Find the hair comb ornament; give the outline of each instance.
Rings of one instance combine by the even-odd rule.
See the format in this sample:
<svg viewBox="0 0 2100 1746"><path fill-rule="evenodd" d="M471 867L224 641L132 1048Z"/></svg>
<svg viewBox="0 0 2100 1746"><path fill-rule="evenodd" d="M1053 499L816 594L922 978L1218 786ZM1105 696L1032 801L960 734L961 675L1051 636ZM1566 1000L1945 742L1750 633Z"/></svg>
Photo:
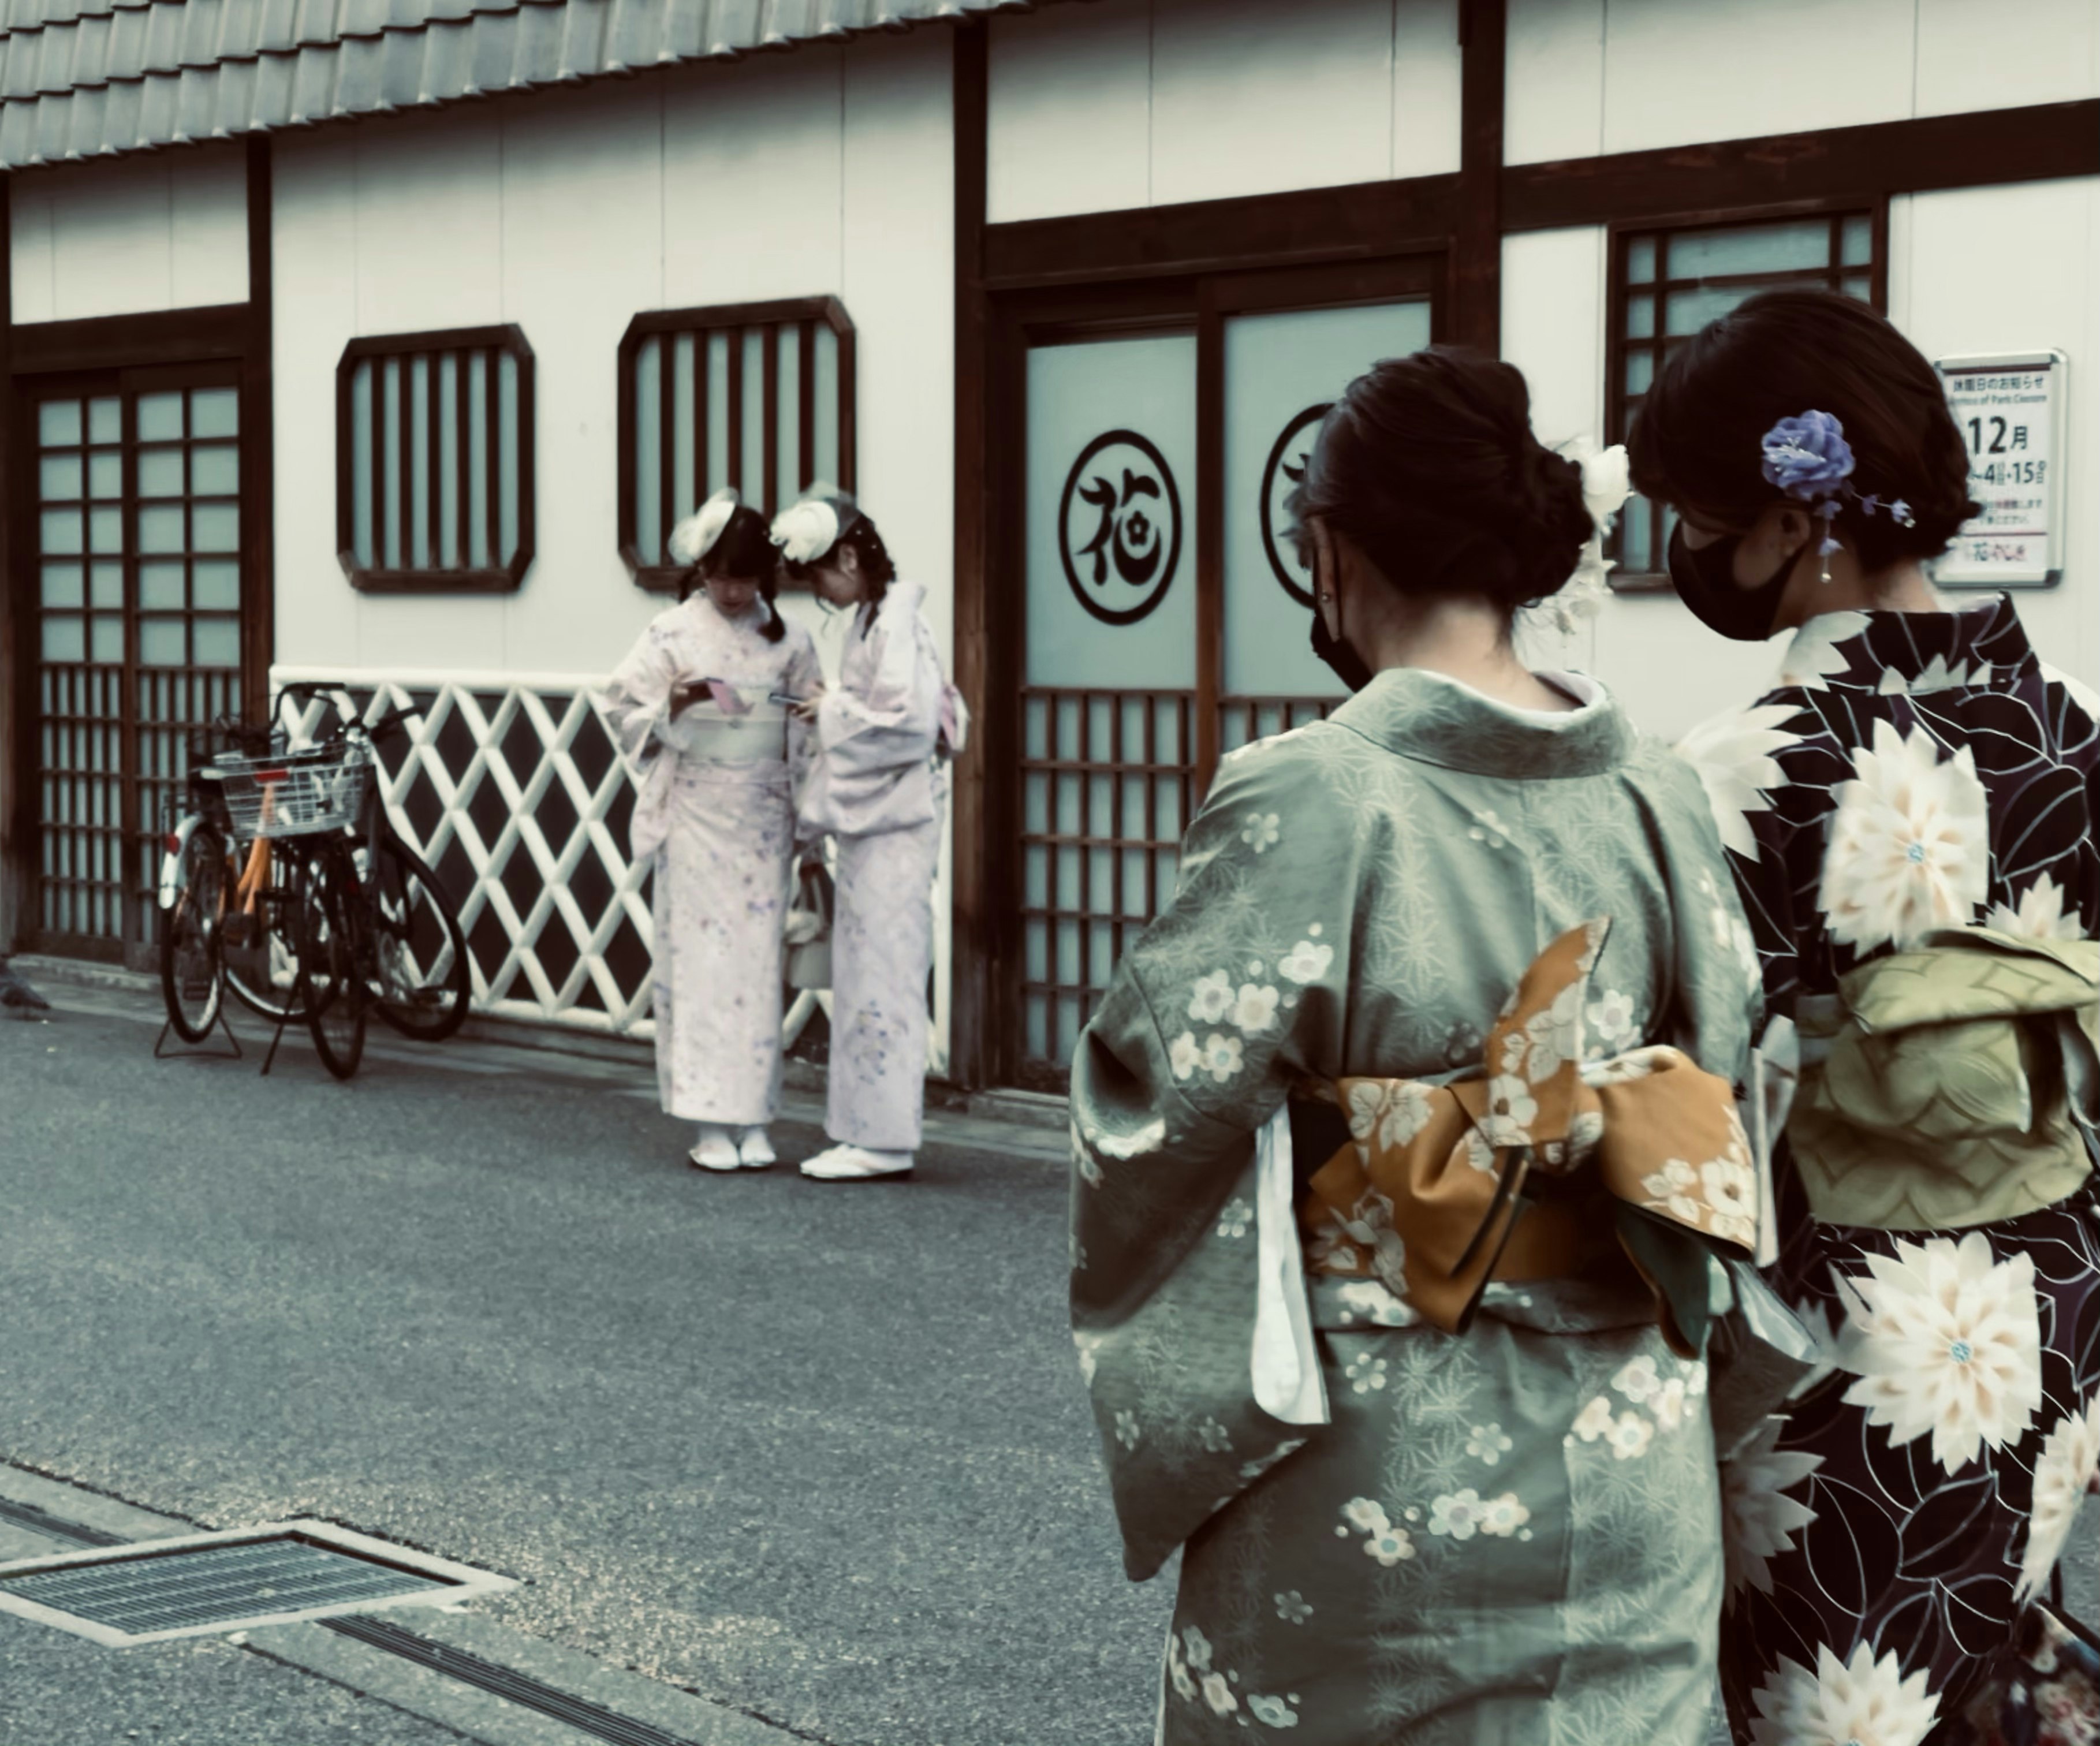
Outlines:
<svg viewBox="0 0 2100 1746"><path fill-rule="evenodd" d="M741 500L735 487L726 487L712 495L695 514L681 521L673 527L667 542L668 553L673 561L686 568L697 565L714 546L734 516Z"/></svg>
<svg viewBox="0 0 2100 1746"><path fill-rule="evenodd" d="M1824 525L1820 553L1823 560L1820 581L1829 582L1829 558L1840 549L1833 530L1833 521L1848 498L1867 516L1885 512L1899 525L1909 528L1916 523L1908 504L1899 497L1885 503L1877 496L1861 493L1850 483L1857 465L1840 419L1813 408L1796 417L1781 418L1762 439L1763 478L1781 492L1808 505Z"/></svg>
<svg viewBox="0 0 2100 1746"><path fill-rule="evenodd" d="M797 501L780 513L773 522L770 536L790 564L805 564L822 557L862 518L852 494L823 483L810 485Z"/></svg>
<svg viewBox="0 0 2100 1746"><path fill-rule="evenodd" d="M1557 452L1581 467L1583 500L1592 522L1593 531L1567 584L1537 609L1555 631L1564 636L1572 635L1582 623L1598 616L1609 596L1608 577L1615 562L1604 556L1604 543L1630 492L1630 463L1624 444L1600 448L1594 439L1585 437L1561 445Z"/></svg>

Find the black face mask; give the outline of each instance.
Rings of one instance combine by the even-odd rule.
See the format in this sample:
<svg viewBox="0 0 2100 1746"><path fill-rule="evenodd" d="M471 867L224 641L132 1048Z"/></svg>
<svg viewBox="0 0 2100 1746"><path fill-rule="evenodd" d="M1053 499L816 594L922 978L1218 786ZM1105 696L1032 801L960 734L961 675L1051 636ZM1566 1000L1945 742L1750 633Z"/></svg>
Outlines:
<svg viewBox="0 0 2100 1746"><path fill-rule="evenodd" d="M1734 561L1744 536L1732 535L1695 549L1686 544L1682 521L1674 529L1667 553L1668 571L1679 597L1701 622L1726 638L1746 642L1762 642L1771 637L1780 602L1798 553L1784 558L1775 573L1763 584L1745 590L1734 581Z"/></svg>
<svg viewBox="0 0 2100 1746"><path fill-rule="evenodd" d="M1313 610L1311 646L1314 655L1329 667L1352 694L1361 690L1374 676L1348 642L1335 638L1329 633L1324 613L1316 606Z"/></svg>
<svg viewBox="0 0 2100 1746"><path fill-rule="evenodd" d="M1315 655L1334 672L1352 694L1366 687L1374 676L1362 659L1346 638L1338 638L1330 632L1324 611L1316 602L1312 613L1311 647ZM1312 571L1313 590L1317 597L1321 593L1322 584L1317 558L1308 559Z"/></svg>

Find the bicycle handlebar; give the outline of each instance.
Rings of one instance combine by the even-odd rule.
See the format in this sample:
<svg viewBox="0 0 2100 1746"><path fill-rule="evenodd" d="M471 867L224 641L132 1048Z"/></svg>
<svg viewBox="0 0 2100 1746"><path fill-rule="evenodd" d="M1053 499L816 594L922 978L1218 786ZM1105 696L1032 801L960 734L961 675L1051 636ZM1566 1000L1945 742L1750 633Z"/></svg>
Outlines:
<svg viewBox="0 0 2100 1746"><path fill-rule="evenodd" d="M332 702L337 695L348 693L349 688L343 681L330 680L289 681L278 690L270 710L270 721L277 721L285 700L310 702L324 698ZM407 715L390 703L389 712L375 722L367 722L353 714L346 713L338 733L346 735L353 731L360 732L375 746L390 741L408 731Z"/></svg>

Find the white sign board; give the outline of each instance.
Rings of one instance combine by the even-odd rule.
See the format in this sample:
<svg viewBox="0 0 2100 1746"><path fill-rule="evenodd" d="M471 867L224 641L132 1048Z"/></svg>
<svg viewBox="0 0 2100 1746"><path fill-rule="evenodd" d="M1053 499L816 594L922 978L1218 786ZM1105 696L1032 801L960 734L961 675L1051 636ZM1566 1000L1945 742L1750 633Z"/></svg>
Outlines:
<svg viewBox="0 0 2100 1746"><path fill-rule="evenodd" d="M1970 496L1983 506L1981 514L1963 526L1945 555L1934 567L1935 580L1944 585L2050 587L2061 580L2063 456L2067 399L2065 355L2049 351L1940 359L1936 364L1970 453Z"/></svg>

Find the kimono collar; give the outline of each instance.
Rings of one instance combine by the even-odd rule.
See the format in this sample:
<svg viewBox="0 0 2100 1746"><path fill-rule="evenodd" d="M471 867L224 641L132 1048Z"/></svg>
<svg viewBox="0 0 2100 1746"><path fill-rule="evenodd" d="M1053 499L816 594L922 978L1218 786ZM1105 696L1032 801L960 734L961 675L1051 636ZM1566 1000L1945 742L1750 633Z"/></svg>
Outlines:
<svg viewBox="0 0 2100 1746"><path fill-rule="evenodd" d="M1783 661L1779 683L1783 686L1869 693L1916 694L1957 688L2009 689L2037 670L2037 661L2009 595L1999 594L1954 611L1935 612L1883 611L1833 612L1808 619L1797 633Z"/></svg>
<svg viewBox="0 0 2100 1746"><path fill-rule="evenodd" d="M870 628L899 616L909 619L920 613L927 593L923 584L896 578L887 585L882 599L873 615Z"/></svg>
<svg viewBox="0 0 2100 1746"><path fill-rule="evenodd" d="M1422 668L1388 668L1333 714L1330 719L1401 756L1457 771L1529 779L1595 775L1623 763L1634 747L1635 733L1615 699L1596 681L1584 676L1557 673L1545 677L1582 699L1579 708L1566 712L1534 712L1497 701L1452 677Z"/></svg>

